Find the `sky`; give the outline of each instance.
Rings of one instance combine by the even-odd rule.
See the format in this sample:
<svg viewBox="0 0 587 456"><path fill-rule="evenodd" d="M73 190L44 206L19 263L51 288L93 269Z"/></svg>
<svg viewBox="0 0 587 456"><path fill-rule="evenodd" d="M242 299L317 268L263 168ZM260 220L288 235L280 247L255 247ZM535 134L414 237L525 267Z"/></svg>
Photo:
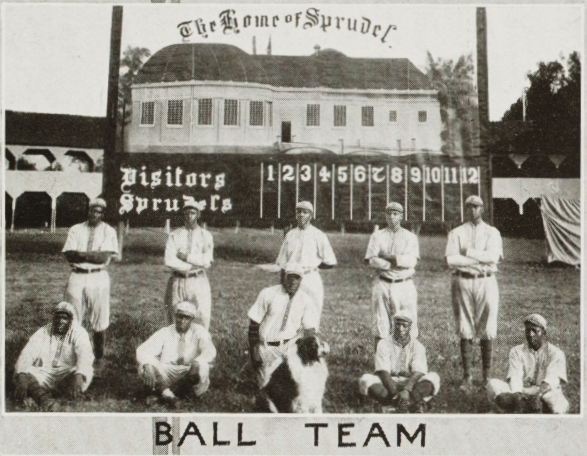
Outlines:
<svg viewBox="0 0 587 456"><path fill-rule="evenodd" d="M235 45L251 54L254 35L258 54L265 53L270 38L273 55L311 55L318 44L322 49L334 48L350 57L393 58L408 58L421 70L425 70L428 51L436 58L457 60L459 56L470 54L476 59L475 7L466 5L442 6L297 4L265 5L230 4L214 5L162 5L128 4L124 6L122 50L129 46L147 47L153 53L168 45L183 42L177 25L188 20L193 32L188 42L225 43ZM101 116L105 116L112 7L104 4L3 4L3 42L4 108L9 110ZM577 5L550 6L487 6L490 120L499 120L528 84L526 74L536 70L538 62L556 60L576 50L584 55L582 7ZM237 21L238 33L234 27L223 32L219 15L228 8ZM255 18L264 14L270 19L269 27L255 27ZM195 33L195 21L199 19L206 25L207 35ZM357 21L357 31L348 30L348 18ZM326 24L330 16L331 26L322 28L322 15ZM210 30L210 21L217 23L214 32ZM246 16L250 16L250 25L245 28ZM315 14L318 24L311 21ZM296 13L300 19L296 27Z"/></svg>

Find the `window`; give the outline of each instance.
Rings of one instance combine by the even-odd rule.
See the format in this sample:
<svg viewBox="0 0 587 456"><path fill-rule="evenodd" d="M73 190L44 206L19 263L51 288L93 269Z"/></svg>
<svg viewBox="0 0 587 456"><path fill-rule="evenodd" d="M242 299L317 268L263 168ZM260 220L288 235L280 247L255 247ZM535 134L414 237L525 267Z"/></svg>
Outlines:
<svg viewBox="0 0 587 456"><path fill-rule="evenodd" d="M274 126L273 125L273 118L272 120L273 112L273 103L271 102L267 102L267 120L266 124L270 127Z"/></svg>
<svg viewBox="0 0 587 456"><path fill-rule="evenodd" d="M155 103L152 101L148 102L141 102L141 112L140 125L154 125L154 117Z"/></svg>
<svg viewBox="0 0 587 456"><path fill-rule="evenodd" d="M169 125L182 125L183 121L183 100L168 100L168 104L167 123Z"/></svg>
<svg viewBox="0 0 587 456"><path fill-rule="evenodd" d="M198 103L198 125L212 125L212 99L206 98L208 99L200 99Z"/></svg>
<svg viewBox="0 0 587 456"><path fill-rule="evenodd" d="M427 111L419 111L418 114L418 118L419 122L427 122Z"/></svg>
<svg viewBox="0 0 587 456"><path fill-rule="evenodd" d="M362 126L367 126L369 127L374 126L374 110L373 106L366 106L362 107Z"/></svg>
<svg viewBox="0 0 587 456"><path fill-rule="evenodd" d="M397 122L397 111L393 110L390 110L389 113L389 122Z"/></svg>
<svg viewBox="0 0 587 456"><path fill-rule="evenodd" d="M320 105L318 104L308 104L307 107L307 126L320 126Z"/></svg>
<svg viewBox="0 0 587 456"><path fill-rule="evenodd" d="M238 100L224 100L224 125L233 126L238 125Z"/></svg>
<svg viewBox="0 0 587 456"><path fill-rule="evenodd" d="M251 101L250 104L250 122L249 122L251 126L263 126L263 102L259 101Z"/></svg>
<svg viewBox="0 0 587 456"><path fill-rule="evenodd" d="M342 105L335 105L334 108L334 126L343 127L347 126L346 125L346 106Z"/></svg>

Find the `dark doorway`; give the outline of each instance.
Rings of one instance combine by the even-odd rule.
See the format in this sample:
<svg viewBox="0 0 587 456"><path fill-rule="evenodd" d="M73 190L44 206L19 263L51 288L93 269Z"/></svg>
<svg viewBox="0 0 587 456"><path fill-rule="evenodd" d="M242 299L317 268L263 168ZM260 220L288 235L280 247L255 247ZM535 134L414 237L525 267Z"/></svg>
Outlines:
<svg viewBox="0 0 587 456"><path fill-rule="evenodd" d="M83 222L87 219L87 215L89 202L88 197L82 193L73 193L65 192L57 197L56 208L56 227L70 227L76 224Z"/></svg>
<svg viewBox="0 0 587 456"><path fill-rule="evenodd" d="M41 192L24 192L16 201L14 219L15 228L49 228L51 223L51 198L47 193Z"/></svg>
<svg viewBox="0 0 587 456"><path fill-rule="evenodd" d="M282 143L290 143L291 141L291 122L289 121L285 121L287 122L282 122L281 133L281 139Z"/></svg>

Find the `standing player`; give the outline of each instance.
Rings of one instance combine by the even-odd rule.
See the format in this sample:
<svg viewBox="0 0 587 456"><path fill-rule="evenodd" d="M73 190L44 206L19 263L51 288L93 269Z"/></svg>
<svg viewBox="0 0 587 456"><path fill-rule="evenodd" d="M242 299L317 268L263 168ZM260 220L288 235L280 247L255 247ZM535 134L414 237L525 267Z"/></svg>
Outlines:
<svg viewBox="0 0 587 456"><path fill-rule="evenodd" d="M282 270L282 279L284 275L284 271L287 263L295 263L301 266L303 270L303 276L301 287L315 302L318 318L316 329L318 329L324 298L324 288L318 269L329 269L336 265L337 261L327 236L321 231L310 224L313 214L313 205L307 201L301 201L296 206L296 218L298 227L288 232L281 247L276 263Z"/></svg>
<svg viewBox="0 0 587 456"><path fill-rule="evenodd" d="M391 202L384 208L388 227L382 230L378 230L371 235L365 258L370 267L376 270L378 274L373 284L372 297L372 306L375 331L375 348L380 339L386 339L392 332L391 324L393 315L400 310L408 310L412 316L411 336L414 340L418 336L417 319L417 292L412 279L419 256L419 247L418 240L416 235L401 227L400 223L403 217L403 206L396 202Z"/></svg>
<svg viewBox="0 0 587 456"><path fill-rule="evenodd" d="M201 214L201 208L199 204L191 200L185 203L183 208L184 226L172 232L169 236L165 251L165 265L172 270L172 275L169 280L165 296L168 324L173 323L176 312L176 305L181 302L188 301L195 305L202 319L201 324L208 330L210 325L211 305L211 294L210 287L205 270L210 267L213 260L213 239L210 232L199 226L198 221Z"/></svg>
<svg viewBox="0 0 587 456"><path fill-rule="evenodd" d="M75 225L70 228L66 242L62 250L72 269L64 295L64 300L72 304L75 308L79 322L93 332L93 342L95 356L100 369L105 347L105 332L109 324L109 309L110 280L106 267L113 256L118 254L118 244L116 231L102 220L107 203L101 197L90 201L88 221Z"/></svg>
<svg viewBox="0 0 587 456"><path fill-rule="evenodd" d="M478 336L480 340L484 385L490 377L492 350L492 341L496 338L499 295L495 274L499 259L503 257L502 239L498 230L488 225L482 220L483 202L479 196L471 195L465 201L466 213L469 221L449 232L445 256L452 273L452 302L460 339L463 370L463 379L460 390L470 392L472 385L471 365L472 361L473 339Z"/></svg>

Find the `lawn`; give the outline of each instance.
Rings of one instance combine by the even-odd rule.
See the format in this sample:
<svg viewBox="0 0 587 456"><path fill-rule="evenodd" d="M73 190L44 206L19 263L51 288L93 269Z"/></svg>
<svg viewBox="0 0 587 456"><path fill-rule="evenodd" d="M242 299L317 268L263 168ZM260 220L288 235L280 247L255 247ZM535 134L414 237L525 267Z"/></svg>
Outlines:
<svg viewBox="0 0 587 456"><path fill-rule="evenodd" d="M219 353L211 372L212 387L200 400L185 398L176 412L253 412L255 387L248 364L247 312L261 289L278 282L278 274L266 272L256 266L274 261L283 238L282 231L242 230L213 230L216 260L209 274L213 299L211 334ZM166 409L160 404L145 405L145 392L136 373L135 348L163 324L163 295L169 275L162 263L166 235L163 230L137 230L126 235L123 261L111 264L111 324L107 334L106 375L94 380L83 401L78 403L63 401L63 412L162 412ZM541 312L550 323L549 339L566 353L569 381L564 389L573 413L580 413L580 272L572 268L547 266L544 261L544 240L504 239L505 258L499 271L500 304L498 334L494 352L494 377L506 378L508 349L523 341L523 316L533 312ZM370 330L370 304L372 272L362 264L369 235L328 233L340 265L322 273L326 293L320 332L330 345L329 376L324 403L325 413L371 413L380 411L379 407L358 394L357 378L373 369L373 340ZM12 401L14 364L29 336L46 321L54 304L61 300L70 269L60 252L67 232L61 229L54 235L38 231L6 233L6 411L33 411L35 406L19 407ZM461 373L458 340L455 335L450 297L450 279L443 257L446 238L439 236L420 236L421 257L414 282L418 291L418 311L420 338L427 350L429 370L440 373L441 390L431 404L430 413L487 413L488 405L482 392L465 398L457 391ZM475 348L474 372L476 383L480 387L481 370L479 349Z"/></svg>

